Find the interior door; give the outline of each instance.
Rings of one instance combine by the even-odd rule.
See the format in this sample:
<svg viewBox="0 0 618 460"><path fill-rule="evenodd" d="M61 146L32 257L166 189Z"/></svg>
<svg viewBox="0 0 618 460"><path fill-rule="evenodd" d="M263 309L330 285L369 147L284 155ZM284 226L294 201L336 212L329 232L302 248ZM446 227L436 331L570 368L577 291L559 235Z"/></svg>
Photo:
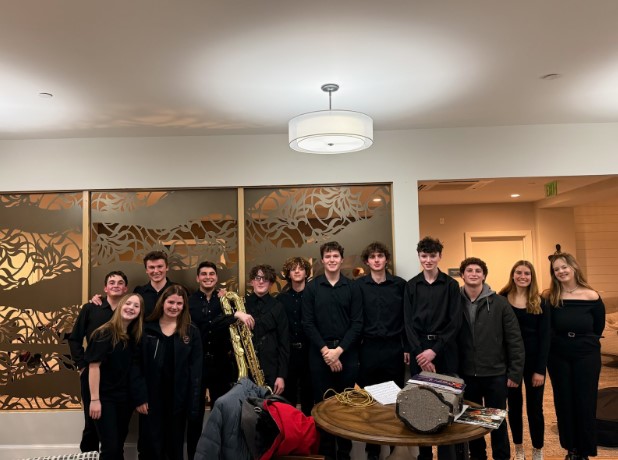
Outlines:
<svg viewBox="0 0 618 460"><path fill-rule="evenodd" d="M486 281L496 293L506 285L513 264L519 260L527 260L533 262L532 231L497 231L493 232L465 232L465 251L466 257L477 257L485 261L488 267L488 275Z"/></svg>

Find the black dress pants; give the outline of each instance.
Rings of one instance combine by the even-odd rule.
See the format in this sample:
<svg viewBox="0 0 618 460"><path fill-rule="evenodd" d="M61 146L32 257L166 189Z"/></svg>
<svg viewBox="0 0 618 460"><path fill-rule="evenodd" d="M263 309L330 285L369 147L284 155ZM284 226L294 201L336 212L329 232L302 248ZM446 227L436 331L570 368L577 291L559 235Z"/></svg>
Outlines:
<svg viewBox="0 0 618 460"><path fill-rule="evenodd" d="M598 384L601 366L600 345L597 337L557 337L552 341L548 363L548 370L551 378L554 395L554 402L558 425L560 443L563 448L570 451L575 450L579 456L597 456L596 410L598 391Z"/></svg>
<svg viewBox="0 0 618 460"><path fill-rule="evenodd" d="M437 373L449 375L456 375L458 364L458 353L453 343L444 347L439 354L437 354L433 361ZM456 458L455 445L445 445L437 447L438 460L452 460ZM417 460L432 460L433 456L432 447L426 446L420 446ZM415 375L421 372L422 370L416 361L416 356L411 356L410 363L411 376ZM435 344L435 340L430 340L422 336L420 338L421 347L423 350L432 348Z"/></svg>
<svg viewBox="0 0 618 460"><path fill-rule="evenodd" d="M212 357L212 355L204 357L199 404L198 411L198 416L194 419L190 419L187 423L187 448L189 460L193 460L200 437L202 432L206 407L206 389L208 389L210 397L210 408L214 406L215 401L229 391L233 384L237 381L238 373L233 356Z"/></svg>
<svg viewBox="0 0 618 460"><path fill-rule="evenodd" d="M466 386L464 396L466 400L488 407L506 409L507 393L507 379L506 375L490 377L477 377L465 375L461 377L465 380ZM490 435L491 439L492 452L494 460L510 460L510 446L508 437L507 424L505 419L498 429L493 430ZM469 442L470 460L486 460L487 458L485 437Z"/></svg>
<svg viewBox="0 0 618 460"><path fill-rule="evenodd" d="M403 387L405 371L405 365L403 359L403 347L401 341L401 336L388 338L371 338L365 337L362 342L359 355L360 361L358 382L361 387L369 385L377 384L393 380L398 386ZM374 444L367 444L365 449L369 456L379 456L381 446Z"/></svg>
<svg viewBox="0 0 618 460"><path fill-rule="evenodd" d="M100 419L94 421L101 445L100 450L100 460L124 460L124 443L127 436L130 419L134 408L127 402L115 402L101 401L101 415Z"/></svg>
<svg viewBox="0 0 618 460"><path fill-rule="evenodd" d="M158 413L150 411L148 415L140 415L139 422L139 445L140 449L139 456L139 460L184 460L184 447L185 429L187 422L187 418L185 413Z"/></svg>
<svg viewBox="0 0 618 460"><path fill-rule="evenodd" d="M82 404L84 412L84 418L85 422L80 445L81 452L86 452L99 451L99 438L94 420L90 417L89 412L90 394L88 378L88 370L84 369L80 375L80 383L82 399Z"/></svg>
<svg viewBox="0 0 618 460"><path fill-rule="evenodd" d="M309 361L308 348L307 344L297 344L296 348L293 343L290 349L290 355L288 371L288 375L285 381L285 388L283 393L283 397L296 407L300 400L301 410L306 416L310 416L313 405L313 394L311 378L311 374L309 368Z"/></svg>
<svg viewBox="0 0 618 460"><path fill-rule="evenodd" d="M352 388L356 382L358 374L358 350L353 347L341 354L340 360L342 364L342 371L333 373L325 363L318 349L312 348L309 355L309 365L312 375L312 381L314 393L314 402L319 402L323 400L323 395L328 389L332 389L337 392L341 392L348 388ZM320 453L330 460L349 460L353 442L347 439L331 435L320 429Z"/></svg>
<svg viewBox="0 0 618 460"><path fill-rule="evenodd" d="M541 449L544 444L544 426L543 403L543 397L545 385L534 387L532 385L532 376L534 373L534 356L526 356L522 385L516 388L508 388L508 419L514 444L523 444L523 395L522 388L525 383L526 391L526 410L532 444L534 448Z"/></svg>

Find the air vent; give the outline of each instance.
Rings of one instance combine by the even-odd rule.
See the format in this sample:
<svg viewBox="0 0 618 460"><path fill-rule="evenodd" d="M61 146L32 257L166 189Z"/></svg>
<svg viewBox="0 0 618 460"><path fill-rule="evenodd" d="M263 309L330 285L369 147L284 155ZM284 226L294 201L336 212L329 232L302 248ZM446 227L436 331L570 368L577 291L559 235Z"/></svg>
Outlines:
<svg viewBox="0 0 618 460"><path fill-rule="evenodd" d="M418 191L446 191L448 192L470 190L477 190L484 187L494 180L446 180L444 181L432 181L419 183L418 187Z"/></svg>

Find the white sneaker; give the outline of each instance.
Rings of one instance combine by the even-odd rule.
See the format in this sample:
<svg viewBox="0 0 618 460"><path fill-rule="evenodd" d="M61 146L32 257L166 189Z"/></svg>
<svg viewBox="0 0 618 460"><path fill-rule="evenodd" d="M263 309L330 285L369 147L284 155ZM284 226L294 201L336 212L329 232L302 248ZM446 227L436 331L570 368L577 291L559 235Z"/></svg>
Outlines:
<svg viewBox="0 0 618 460"><path fill-rule="evenodd" d="M535 460L542 460L544 459L543 454L543 450L542 448L540 449L533 448L532 453L532 459Z"/></svg>
<svg viewBox="0 0 618 460"><path fill-rule="evenodd" d="M525 453L523 444L515 444L515 453L514 460L525 460Z"/></svg>

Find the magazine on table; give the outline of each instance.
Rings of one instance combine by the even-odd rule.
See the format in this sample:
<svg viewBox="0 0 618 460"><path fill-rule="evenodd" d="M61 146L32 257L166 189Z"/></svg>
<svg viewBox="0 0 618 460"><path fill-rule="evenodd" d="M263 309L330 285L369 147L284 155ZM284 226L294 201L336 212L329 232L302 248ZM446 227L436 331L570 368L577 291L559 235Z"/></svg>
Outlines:
<svg viewBox="0 0 618 460"><path fill-rule="evenodd" d="M465 384L463 380L458 378L452 377L445 375L428 372L422 372L411 377L407 382L410 383L429 386L438 389L452 392L456 394L461 394L465 388Z"/></svg>
<svg viewBox="0 0 618 460"><path fill-rule="evenodd" d="M496 429L501 425L507 414L507 410L494 408L480 407L472 407L464 404L464 410L453 420L457 423L476 425L491 429Z"/></svg>

